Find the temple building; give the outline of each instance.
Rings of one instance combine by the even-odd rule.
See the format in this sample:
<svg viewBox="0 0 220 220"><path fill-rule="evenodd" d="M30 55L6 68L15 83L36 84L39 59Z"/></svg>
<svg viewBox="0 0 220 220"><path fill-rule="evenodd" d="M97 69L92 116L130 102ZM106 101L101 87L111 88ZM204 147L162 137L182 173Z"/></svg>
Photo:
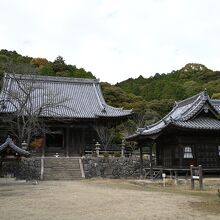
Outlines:
<svg viewBox="0 0 220 220"><path fill-rule="evenodd" d="M148 143L156 143L156 167L161 167L168 170L170 169L179 170L189 169L189 165L202 165L205 170L216 171L220 172L220 122L219 118L220 108L220 100L211 100L206 90L198 94L185 100L178 102L176 102L174 108L166 116L156 123L143 128L139 128L135 134L126 138L129 140L137 141L140 149Z"/></svg>
<svg viewBox="0 0 220 220"><path fill-rule="evenodd" d="M1 124L0 129L1 143L4 143L7 136L10 135L15 143L19 146L19 132L23 131L28 133L28 129L33 129L34 123L38 131L34 137L23 136L25 140L21 140L29 143L28 149L32 149L34 153L38 153L41 156L52 156L56 154L60 156L83 156L86 149L90 149L99 138L95 128L99 126L114 126L127 118L132 114L132 110L124 110L121 108L117 108L107 105L102 94L99 80L95 79L88 79L31 75L5 74L0 95L0 116ZM41 132L39 134L39 125Z"/></svg>

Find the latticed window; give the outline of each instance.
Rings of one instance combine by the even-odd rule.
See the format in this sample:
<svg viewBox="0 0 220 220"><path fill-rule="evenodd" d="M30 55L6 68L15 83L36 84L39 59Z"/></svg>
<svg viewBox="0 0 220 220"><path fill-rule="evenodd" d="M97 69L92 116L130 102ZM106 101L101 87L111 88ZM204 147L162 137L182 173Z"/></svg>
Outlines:
<svg viewBox="0 0 220 220"><path fill-rule="evenodd" d="M188 146L184 147L184 158L193 158L192 147Z"/></svg>

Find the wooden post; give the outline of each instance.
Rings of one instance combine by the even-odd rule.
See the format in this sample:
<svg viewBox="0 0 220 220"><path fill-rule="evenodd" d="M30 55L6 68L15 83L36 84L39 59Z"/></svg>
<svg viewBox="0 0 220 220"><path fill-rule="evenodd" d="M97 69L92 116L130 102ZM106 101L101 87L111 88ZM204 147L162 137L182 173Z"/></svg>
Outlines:
<svg viewBox="0 0 220 220"><path fill-rule="evenodd" d="M203 176L202 169L202 165L200 165L198 166L199 170L199 182L200 190L203 190Z"/></svg>
<svg viewBox="0 0 220 220"><path fill-rule="evenodd" d="M175 185L177 185L178 179L178 171L174 171L175 175Z"/></svg>
<svg viewBox="0 0 220 220"><path fill-rule="evenodd" d="M41 158L41 168L40 175L40 179L43 180L44 172L44 158Z"/></svg>
<svg viewBox="0 0 220 220"><path fill-rule="evenodd" d="M140 148L140 177L143 178L143 149L141 145Z"/></svg>
<svg viewBox="0 0 220 220"><path fill-rule="evenodd" d="M44 133L43 140L42 153L41 157L43 157L41 158L45 157L45 151L46 139L46 135Z"/></svg>
<svg viewBox="0 0 220 220"><path fill-rule="evenodd" d="M193 176L193 172L194 174L193 169L193 165L190 165L190 169L191 181L191 189L194 189L195 187Z"/></svg>
<svg viewBox="0 0 220 220"><path fill-rule="evenodd" d="M195 185L194 181L199 181L199 184L200 190L203 190L203 176L202 169L202 165L200 165L197 167L193 167L193 165L190 165L191 181L191 189L194 189L195 187ZM195 172L196 171L198 172Z"/></svg>
<svg viewBox="0 0 220 220"><path fill-rule="evenodd" d="M170 168L170 179L172 179L172 170Z"/></svg>
<svg viewBox="0 0 220 220"><path fill-rule="evenodd" d="M125 157L125 144L124 140L122 140L121 147L121 157Z"/></svg>

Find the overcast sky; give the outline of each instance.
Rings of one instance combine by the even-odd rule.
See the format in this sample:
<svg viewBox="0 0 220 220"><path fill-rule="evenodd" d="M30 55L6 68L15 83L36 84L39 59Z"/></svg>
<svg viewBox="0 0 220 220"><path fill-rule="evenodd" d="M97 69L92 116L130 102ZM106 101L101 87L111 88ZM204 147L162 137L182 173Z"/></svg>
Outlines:
<svg viewBox="0 0 220 220"><path fill-rule="evenodd" d="M147 77L156 73L166 73L182 67L189 62L201 63L214 70L220 70L220 0L214 0L58 0L0 0L0 49L15 50L23 55L46 58L52 61L59 55L63 56L66 62L83 68L91 72L102 81L107 81L111 83L116 83L131 77L134 78L140 75Z"/></svg>

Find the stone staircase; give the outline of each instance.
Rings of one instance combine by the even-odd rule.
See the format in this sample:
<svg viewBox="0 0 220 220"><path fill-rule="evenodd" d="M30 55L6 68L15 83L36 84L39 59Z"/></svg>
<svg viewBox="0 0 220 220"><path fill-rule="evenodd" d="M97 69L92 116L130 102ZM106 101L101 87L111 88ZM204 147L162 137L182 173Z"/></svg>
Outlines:
<svg viewBox="0 0 220 220"><path fill-rule="evenodd" d="M70 158L64 157L48 157L44 158L44 165L43 180L78 180L83 179L81 169L82 169L80 165L80 160L79 158L69 157Z"/></svg>

